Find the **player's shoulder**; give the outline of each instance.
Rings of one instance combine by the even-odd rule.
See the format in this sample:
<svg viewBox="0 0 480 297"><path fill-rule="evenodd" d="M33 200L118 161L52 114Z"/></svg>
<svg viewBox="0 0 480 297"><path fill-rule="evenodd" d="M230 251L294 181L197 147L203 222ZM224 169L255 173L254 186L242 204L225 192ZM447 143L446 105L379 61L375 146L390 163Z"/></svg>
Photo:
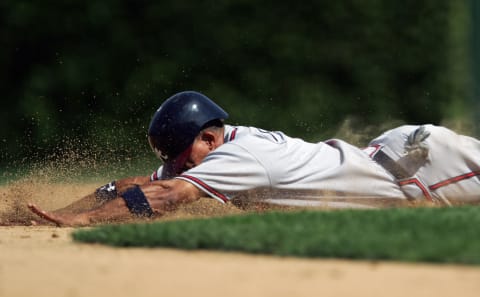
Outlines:
<svg viewBox="0 0 480 297"><path fill-rule="evenodd" d="M290 138L282 132L278 131L271 131L255 127L247 126L235 126L225 125L225 139L224 143L244 143L248 144L262 142L267 142L275 144L281 144L286 142Z"/></svg>

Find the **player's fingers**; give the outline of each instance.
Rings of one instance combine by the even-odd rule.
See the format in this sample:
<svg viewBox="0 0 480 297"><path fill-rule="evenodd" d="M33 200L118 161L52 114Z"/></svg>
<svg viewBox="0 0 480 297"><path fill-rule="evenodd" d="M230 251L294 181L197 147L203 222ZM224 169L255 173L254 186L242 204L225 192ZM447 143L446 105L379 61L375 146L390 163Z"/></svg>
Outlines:
<svg viewBox="0 0 480 297"><path fill-rule="evenodd" d="M34 204L30 203L27 204L27 205L30 210L34 213L42 217L45 216L46 212L44 211L43 211Z"/></svg>
<svg viewBox="0 0 480 297"><path fill-rule="evenodd" d="M60 225L60 223L57 219L47 212L42 210L35 205L36 204L29 203L27 206L31 211L40 217L44 219L54 223L58 225Z"/></svg>

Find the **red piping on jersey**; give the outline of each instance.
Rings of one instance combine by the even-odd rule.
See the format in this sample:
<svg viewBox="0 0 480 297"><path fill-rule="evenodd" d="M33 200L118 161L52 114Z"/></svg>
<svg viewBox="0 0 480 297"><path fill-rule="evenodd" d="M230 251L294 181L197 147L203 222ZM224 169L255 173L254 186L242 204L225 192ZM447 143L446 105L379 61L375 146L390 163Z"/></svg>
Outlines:
<svg viewBox="0 0 480 297"><path fill-rule="evenodd" d="M428 190L423 186L418 179L414 178L411 179L399 181L398 182L399 185L402 186L409 184L414 184L418 186L422 191L427 200L432 201L432 198Z"/></svg>
<svg viewBox="0 0 480 297"><path fill-rule="evenodd" d="M158 180L158 174L156 170L152 175L152 180Z"/></svg>
<svg viewBox="0 0 480 297"><path fill-rule="evenodd" d="M372 159L373 157L379 150L380 148L381 150L382 146L378 144L376 144L369 147L374 147L375 150L371 153L370 153L369 157L370 156Z"/></svg>
<svg viewBox="0 0 480 297"><path fill-rule="evenodd" d="M209 192L210 192L221 199L225 202L227 202L229 201L227 197L219 192L215 190L209 186L199 179L192 176L183 174L181 177L192 180L193 182L197 183L204 188Z"/></svg>
<svg viewBox="0 0 480 297"><path fill-rule="evenodd" d="M451 178L437 183L433 185L429 186L430 190L435 190L441 187L446 186L452 183L453 183L466 179L480 175L480 171L474 171L469 173L468 173Z"/></svg>
<svg viewBox="0 0 480 297"><path fill-rule="evenodd" d="M234 129L231 133L229 140L230 141L234 140L235 139L238 128L234 128Z"/></svg>

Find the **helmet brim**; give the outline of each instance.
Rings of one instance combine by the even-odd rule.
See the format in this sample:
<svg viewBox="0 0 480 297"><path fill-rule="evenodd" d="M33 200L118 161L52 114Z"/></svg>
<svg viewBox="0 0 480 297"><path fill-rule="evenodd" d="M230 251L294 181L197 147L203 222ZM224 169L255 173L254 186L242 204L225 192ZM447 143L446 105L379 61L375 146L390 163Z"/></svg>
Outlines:
<svg viewBox="0 0 480 297"><path fill-rule="evenodd" d="M185 165L187 161L190 156L192 149L193 143L190 145L182 152L179 155L172 158L167 155L163 153L158 148L155 144L155 138L149 136L148 139L150 145L157 157L163 161L162 178L171 178L176 176L182 173L186 170Z"/></svg>

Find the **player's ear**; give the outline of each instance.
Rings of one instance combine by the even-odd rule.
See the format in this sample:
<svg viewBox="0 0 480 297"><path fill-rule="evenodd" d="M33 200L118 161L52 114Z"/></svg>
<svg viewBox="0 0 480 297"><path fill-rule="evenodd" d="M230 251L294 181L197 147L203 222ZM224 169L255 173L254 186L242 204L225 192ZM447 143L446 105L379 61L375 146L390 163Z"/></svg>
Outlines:
<svg viewBox="0 0 480 297"><path fill-rule="evenodd" d="M209 130L205 130L201 132L201 140L206 143L209 148L212 149L216 148L217 136L214 132Z"/></svg>

